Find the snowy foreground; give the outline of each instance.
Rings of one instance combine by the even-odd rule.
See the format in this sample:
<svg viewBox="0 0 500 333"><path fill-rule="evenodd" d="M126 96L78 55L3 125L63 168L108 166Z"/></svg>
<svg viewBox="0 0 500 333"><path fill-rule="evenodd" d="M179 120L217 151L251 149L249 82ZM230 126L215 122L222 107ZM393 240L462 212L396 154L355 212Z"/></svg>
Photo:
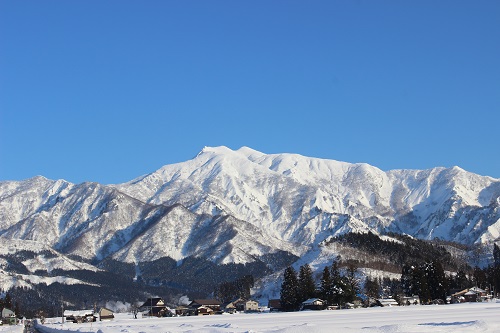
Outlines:
<svg viewBox="0 0 500 333"><path fill-rule="evenodd" d="M406 332L500 332L500 302L490 302L488 303L472 303L449 305L442 305L374 308L330 311L309 311L290 313L271 313L220 315L199 317L151 318L134 319L128 314L118 314L114 320L110 321L81 324L66 323L62 325L53 319L54 323L49 323L39 327L42 332L51 333L74 332L117 333L146 333L189 332L217 333L240 332L292 333L303 332L319 333L328 332L377 332L381 333Z"/></svg>

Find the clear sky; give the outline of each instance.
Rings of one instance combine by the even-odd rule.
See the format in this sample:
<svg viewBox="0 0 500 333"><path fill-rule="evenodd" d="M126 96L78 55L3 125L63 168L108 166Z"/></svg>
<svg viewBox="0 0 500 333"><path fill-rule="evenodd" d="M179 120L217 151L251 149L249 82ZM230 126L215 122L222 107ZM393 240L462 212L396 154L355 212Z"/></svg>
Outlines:
<svg viewBox="0 0 500 333"><path fill-rule="evenodd" d="M267 0L245 1L181 0L141 1L62 0L30 1L0 0L0 180L21 180L37 175L74 182L94 181L106 184L124 182L153 171L164 165L189 160L205 146L227 146L232 149L248 146L264 153L290 153L349 162L365 162L384 170L459 166L471 172L500 178L500 0L319 1Z"/></svg>

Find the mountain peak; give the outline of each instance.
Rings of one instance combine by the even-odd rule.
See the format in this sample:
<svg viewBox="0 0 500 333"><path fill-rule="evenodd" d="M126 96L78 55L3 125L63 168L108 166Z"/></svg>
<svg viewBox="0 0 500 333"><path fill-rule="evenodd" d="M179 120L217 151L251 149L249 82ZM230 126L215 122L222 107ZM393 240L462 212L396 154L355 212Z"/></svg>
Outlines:
<svg viewBox="0 0 500 333"><path fill-rule="evenodd" d="M213 147L206 146L196 155L198 156L208 153L222 154L226 154L232 152L234 151L225 146L221 146Z"/></svg>
<svg viewBox="0 0 500 333"><path fill-rule="evenodd" d="M207 154L211 156L215 155L218 156L230 156L248 159L250 161L254 162L254 161L267 155L263 153L246 146L241 147L237 150L233 150L230 148L225 146L221 146L213 147L206 146L195 156L198 157Z"/></svg>
<svg viewBox="0 0 500 333"><path fill-rule="evenodd" d="M237 150L237 152L242 154L246 157L251 160L254 160L258 158L267 155L259 151L253 149L246 146L242 146L241 148Z"/></svg>

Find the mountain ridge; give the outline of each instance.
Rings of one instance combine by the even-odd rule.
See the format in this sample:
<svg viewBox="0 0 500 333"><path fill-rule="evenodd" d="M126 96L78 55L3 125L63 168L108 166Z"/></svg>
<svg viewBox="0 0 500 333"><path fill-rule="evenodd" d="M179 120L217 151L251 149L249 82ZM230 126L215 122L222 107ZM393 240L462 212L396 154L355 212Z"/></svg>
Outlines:
<svg viewBox="0 0 500 333"><path fill-rule="evenodd" d="M351 163L308 157L296 154L265 154L245 146L237 150L221 147L204 147L192 160L163 166L155 171L121 184L103 185L93 182L75 184L62 180L50 180L39 175L24 181L0 181L0 237L43 241L62 253L99 261L111 257L129 262L137 262L166 257L181 260L188 256L205 256L218 263L245 263L265 254L282 251L303 255L329 237L348 232L399 232L426 239L437 237L468 244L496 242L500 234L500 180L467 172L459 167L418 170L405 169L384 171L364 163Z"/></svg>
<svg viewBox="0 0 500 333"><path fill-rule="evenodd" d="M190 167L192 172L199 172L200 165L209 166L210 174L205 176L202 190L210 194L214 193L210 180L221 173L221 158L228 158L228 154L240 162L238 178L248 180L248 163L242 159L249 160L266 173L269 169L268 178L278 177L287 179L274 181L275 186L281 182L298 184L304 191L311 183L318 193L313 193L312 197L320 210L329 213L351 214L355 217L353 206L361 204L362 211L381 204L384 209L373 215L383 216L390 212L384 210L398 210L400 215L414 210L423 211L422 200L433 192L432 205L439 208L455 195L460 203L469 206L484 206L488 203L498 203L498 181L493 178L475 175L457 167L447 168L440 167L426 170L393 170L386 172L364 163L356 164L305 157L294 154L281 154L267 155L245 147L233 152L228 147L203 148L196 158L205 157L202 163ZM132 186L134 189L127 189L127 184L138 184L137 180L120 186L124 192L133 191L143 196L145 201L158 203L168 201L171 197L153 184L167 184L171 186L179 181L189 190L193 186L190 178L193 174L183 174L167 165L155 172L142 177L143 187ZM236 163L234 159L222 166L226 168L226 185L232 185L236 182L229 168ZM229 212L242 219L251 220L251 216L238 215L238 210L234 206ZM235 200L241 199L237 186L232 186L234 190L230 197ZM258 199L263 195L252 190L244 193ZM323 192L337 192L325 202ZM437 211L430 211L419 219L425 220ZM493 183L495 190L488 194L486 188ZM466 178L461 183L455 184L454 177ZM258 207L265 207L270 201L263 199ZM484 189L481 195L476 194L477 188ZM186 207L190 207L189 201L185 200ZM403 232L412 233L407 227ZM268 193L264 197L268 198L273 196ZM253 188L258 188L261 184L257 183ZM152 187L156 189L155 193L151 192ZM244 202L247 207L252 203ZM243 154L250 149L250 154ZM178 196L175 200L183 200ZM254 156L250 160L248 156ZM423 204L429 206L429 202Z"/></svg>
<svg viewBox="0 0 500 333"><path fill-rule="evenodd" d="M256 279L252 297L263 299L279 297L282 269L291 265L297 268L306 262L318 273L336 258L361 264L361 272L397 279L398 269L390 256L377 255L338 241L340 236L354 232L354 239L370 239L377 236L389 243L399 241L390 235L405 234L415 238L430 239L441 238L434 244L460 242L463 248L450 245L455 255L451 268L471 262L481 265L491 262L491 248L500 237L500 180L471 173L457 167L420 170L382 170L364 163L351 163L307 157L296 154L265 154L247 147L234 151L226 147L206 147L189 161L163 166L157 170L121 184L105 185L94 182L74 184L61 179L53 180L38 176L22 181L0 181L0 288L11 291L27 306L51 306L64 297L75 306L84 306L89 299L102 299L135 301L155 295L206 297L220 284L250 275Z"/></svg>

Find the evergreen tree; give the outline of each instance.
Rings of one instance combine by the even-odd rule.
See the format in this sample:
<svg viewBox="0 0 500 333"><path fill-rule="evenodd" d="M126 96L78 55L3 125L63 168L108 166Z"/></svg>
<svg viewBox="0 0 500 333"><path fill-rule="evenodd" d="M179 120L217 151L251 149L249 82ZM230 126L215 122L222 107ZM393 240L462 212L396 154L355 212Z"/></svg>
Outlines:
<svg viewBox="0 0 500 333"><path fill-rule="evenodd" d="M414 289L413 284L413 267L407 264L405 264L402 269L401 280L401 284L404 296L412 296L412 293Z"/></svg>
<svg viewBox="0 0 500 333"><path fill-rule="evenodd" d="M348 277L346 275L342 275L344 276L341 276L341 286L342 292L340 298L340 304L352 303L354 300L356 296L356 292L355 291L350 284L349 281Z"/></svg>
<svg viewBox="0 0 500 333"><path fill-rule="evenodd" d="M495 297L498 297L500 290L500 266L496 266L492 268L491 277L491 282L493 290Z"/></svg>
<svg viewBox="0 0 500 333"><path fill-rule="evenodd" d="M475 266L473 273L474 280L474 284L478 287L483 289L486 288L486 273L481 269L477 266Z"/></svg>
<svg viewBox="0 0 500 333"><path fill-rule="evenodd" d="M233 281L229 281L223 282L216 286L214 292L214 297L223 303L225 303L232 301L238 298L250 298L250 290L254 285L254 279L252 275L247 275Z"/></svg>
<svg viewBox="0 0 500 333"><path fill-rule="evenodd" d="M425 264L425 276L430 296L432 300L438 299L445 300L446 296L447 285L443 267L439 261L432 261L429 263Z"/></svg>
<svg viewBox="0 0 500 333"><path fill-rule="evenodd" d="M407 265L403 266L401 281L403 292L406 296L418 295L422 303L427 303L431 301L431 295L428 286L427 277L424 271L426 265L422 266Z"/></svg>
<svg viewBox="0 0 500 333"><path fill-rule="evenodd" d="M320 290L320 294L322 299L325 300L328 305L332 305L334 300L333 299L333 286L329 267L325 267L322 274L321 281Z"/></svg>
<svg viewBox="0 0 500 333"><path fill-rule="evenodd" d="M365 284L364 288L366 296L370 297L371 298L378 298L380 293L380 287L376 279L374 280L371 279L367 277L365 281Z"/></svg>
<svg viewBox="0 0 500 333"><path fill-rule="evenodd" d="M251 294L250 291L251 288L254 287L254 279L253 275L246 275L241 278L236 280L235 282L239 291L239 297L249 299Z"/></svg>
<svg viewBox="0 0 500 333"><path fill-rule="evenodd" d="M16 316L20 317L21 315L21 310L19 304L19 302L15 302L14 309L15 310L13 310L16 315Z"/></svg>
<svg viewBox="0 0 500 333"><path fill-rule="evenodd" d="M306 265L301 266L299 272L299 297L302 302L306 300L315 296L316 292L316 286L314 280L312 271L309 265L305 264Z"/></svg>
<svg viewBox="0 0 500 333"><path fill-rule="evenodd" d="M7 292L4 299L4 307L5 307L11 310L13 309L12 306L12 301L11 296L9 292Z"/></svg>
<svg viewBox="0 0 500 333"><path fill-rule="evenodd" d="M382 287L386 296L388 297L392 297L394 298L402 294L401 283L402 282L398 279L392 279L388 277L384 277L383 280Z"/></svg>
<svg viewBox="0 0 500 333"><path fill-rule="evenodd" d="M296 311L300 308L299 290L297 274L293 267L290 266L285 269L284 274L284 279L281 288L280 297L281 305L284 311Z"/></svg>
<svg viewBox="0 0 500 333"><path fill-rule="evenodd" d="M356 298L357 294L359 294L360 288L360 284L358 276L357 278L358 270L357 268L354 264L350 264L347 266L345 278L345 284L347 288L345 295L345 301L348 302L353 302Z"/></svg>
<svg viewBox="0 0 500 333"><path fill-rule="evenodd" d="M486 277L486 283L491 289L491 291L494 297L498 297L500 292L500 249L498 245L494 244L493 247L493 254L494 260L493 264L483 271L483 273ZM474 272L474 278L476 281L481 280L481 275Z"/></svg>
<svg viewBox="0 0 500 333"><path fill-rule="evenodd" d="M454 288L461 290L463 290L469 287L471 283L470 282L467 277L466 273L462 270L459 270L455 276L454 281Z"/></svg>
<svg viewBox="0 0 500 333"><path fill-rule="evenodd" d="M432 301L430 292L428 286L427 278L425 273L421 267L413 267L413 286L412 295L418 295L422 304L428 304Z"/></svg>
<svg viewBox="0 0 500 333"><path fill-rule="evenodd" d="M336 260L332 263L330 274L331 274L332 292L333 304L342 305L345 301L345 289L346 291L345 281L342 277L340 273L340 269Z"/></svg>
<svg viewBox="0 0 500 333"><path fill-rule="evenodd" d="M500 267L500 247L495 244L494 243L493 251L494 263L494 267Z"/></svg>

